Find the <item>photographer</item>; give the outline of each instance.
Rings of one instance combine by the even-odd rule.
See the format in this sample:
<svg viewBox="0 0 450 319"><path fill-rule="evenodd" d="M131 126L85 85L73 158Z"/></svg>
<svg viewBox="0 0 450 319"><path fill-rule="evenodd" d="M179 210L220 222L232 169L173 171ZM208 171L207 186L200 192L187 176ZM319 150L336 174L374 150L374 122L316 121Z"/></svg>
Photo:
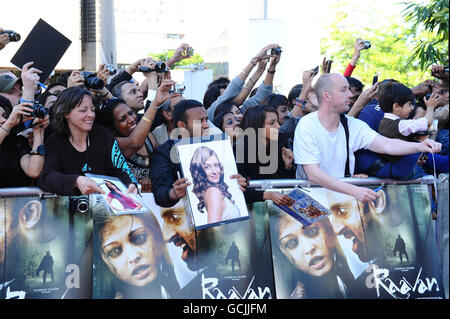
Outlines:
<svg viewBox="0 0 450 319"><path fill-rule="evenodd" d="M32 67L33 62L29 62L23 66L20 81L17 79L10 80L6 88L12 85L23 84L23 94L19 104L14 106L7 120L3 122L1 127L0 140L2 141L1 160L1 181L2 187L15 187L28 186L32 184L32 179L37 178L42 169L44 161L45 150L43 146L44 140L44 131L49 123L49 117L47 113L43 111L44 107L38 104L34 105L34 93L37 89L38 75L41 71ZM27 131L25 123L31 126ZM32 134L26 133L31 130Z"/></svg>

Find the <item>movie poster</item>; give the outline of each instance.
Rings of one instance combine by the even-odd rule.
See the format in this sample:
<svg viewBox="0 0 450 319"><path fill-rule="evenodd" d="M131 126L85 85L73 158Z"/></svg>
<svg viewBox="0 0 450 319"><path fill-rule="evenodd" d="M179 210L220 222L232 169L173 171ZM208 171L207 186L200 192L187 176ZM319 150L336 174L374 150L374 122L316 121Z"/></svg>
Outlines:
<svg viewBox="0 0 450 319"><path fill-rule="evenodd" d="M91 258L92 252L89 240L92 234L92 217L89 210L85 212L77 211L76 207L89 204L89 197L62 197L40 198L26 197L24 198L6 198L0 199L0 297L7 299L38 299L91 298L92 268Z"/></svg>
<svg viewBox="0 0 450 319"><path fill-rule="evenodd" d="M94 298L164 298L187 299L253 299L274 297L273 282L267 210L264 202L249 208L253 213L251 219L195 231L190 212L185 209L185 202L181 201L173 207L163 208L156 205L152 193L143 194L145 205L151 209L151 213L147 214L112 216L101 204L94 207ZM130 264L134 266L129 268L124 266Z"/></svg>
<svg viewBox="0 0 450 319"><path fill-rule="evenodd" d="M295 298L301 299L328 298L332 299L347 298L367 299L372 298L408 299L419 298L443 298L444 294L434 234L431 223L429 195L427 185L386 185L379 193L379 197L374 202L362 203L349 196L321 188L304 188L310 196L329 209L331 215L307 227L269 202L270 225L275 281L277 297L282 299Z"/></svg>

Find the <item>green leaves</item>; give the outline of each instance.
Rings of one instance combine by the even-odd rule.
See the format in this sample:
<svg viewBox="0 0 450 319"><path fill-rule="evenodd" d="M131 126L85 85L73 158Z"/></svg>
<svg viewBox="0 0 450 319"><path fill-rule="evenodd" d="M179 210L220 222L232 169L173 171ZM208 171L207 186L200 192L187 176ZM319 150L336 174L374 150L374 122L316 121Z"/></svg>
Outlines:
<svg viewBox="0 0 450 319"><path fill-rule="evenodd" d="M448 51L449 29L449 4L448 0L429 0L424 4L419 4L411 2L403 2L406 6L403 16L405 21L413 23L411 29L416 32L422 29L429 34L428 39L416 39L417 43L411 54L409 61L410 63L415 60L419 60L420 69L424 70L433 64L441 64L448 65Z"/></svg>

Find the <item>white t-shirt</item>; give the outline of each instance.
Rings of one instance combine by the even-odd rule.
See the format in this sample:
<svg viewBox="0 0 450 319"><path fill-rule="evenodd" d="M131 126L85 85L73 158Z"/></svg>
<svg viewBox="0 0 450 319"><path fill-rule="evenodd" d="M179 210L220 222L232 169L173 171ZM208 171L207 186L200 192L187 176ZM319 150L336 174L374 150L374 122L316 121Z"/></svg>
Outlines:
<svg viewBox="0 0 450 319"><path fill-rule="evenodd" d="M345 167L347 155L345 130L340 121L338 129L335 133L331 133L322 126L318 118L318 112L316 111L301 118L295 130L293 148L294 158L295 164L319 164L321 170L326 172L336 178L343 178L345 175ZM353 153L362 148L367 149L371 144L378 133L370 128L366 123L360 120L346 116L348 121L350 156L349 162L350 172L353 176L355 164L355 157Z"/></svg>

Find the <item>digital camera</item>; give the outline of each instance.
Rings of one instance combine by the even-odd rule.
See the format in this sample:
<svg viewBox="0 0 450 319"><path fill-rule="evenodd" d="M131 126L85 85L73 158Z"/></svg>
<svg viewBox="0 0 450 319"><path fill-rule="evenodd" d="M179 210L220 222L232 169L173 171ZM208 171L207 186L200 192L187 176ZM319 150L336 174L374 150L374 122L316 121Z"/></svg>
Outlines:
<svg viewBox="0 0 450 319"><path fill-rule="evenodd" d="M282 51L281 48L282 47L275 47L277 48L272 48L270 52L271 55L280 55Z"/></svg>
<svg viewBox="0 0 450 319"><path fill-rule="evenodd" d="M138 71L141 72L151 72L155 71L158 73L163 73L168 72L167 67L166 69L166 64L163 62L156 62L155 69L150 69L149 67L141 66L138 67Z"/></svg>
<svg viewBox="0 0 450 319"><path fill-rule="evenodd" d="M367 40L363 40L364 45L364 49L369 49L371 46L371 42Z"/></svg>
<svg viewBox="0 0 450 319"><path fill-rule="evenodd" d="M115 75L117 73L117 69L115 68L113 64L107 64L105 65L105 69L107 69L109 71L110 75Z"/></svg>
<svg viewBox="0 0 450 319"><path fill-rule="evenodd" d="M85 80L84 85L88 88L95 90L99 90L103 89L105 85L103 80L97 77L94 73L86 71L85 71L81 73L83 76Z"/></svg>
<svg viewBox="0 0 450 319"><path fill-rule="evenodd" d="M69 196L69 204L70 212L73 213L86 213L89 209L89 199L88 195L82 195L80 196Z"/></svg>
<svg viewBox="0 0 450 319"><path fill-rule="evenodd" d="M31 116L39 118L44 118L45 116L49 114L49 110L37 101L34 101L33 106L28 106L32 111Z"/></svg>
<svg viewBox="0 0 450 319"><path fill-rule="evenodd" d="M21 37L20 34L16 33L15 31L9 30L5 30L4 33L8 34L9 40L11 42L16 42L20 41Z"/></svg>
<svg viewBox="0 0 450 319"><path fill-rule="evenodd" d="M184 90L185 90L185 86L182 84L180 84L176 83L175 85L171 86L169 93L182 94L183 94Z"/></svg>

